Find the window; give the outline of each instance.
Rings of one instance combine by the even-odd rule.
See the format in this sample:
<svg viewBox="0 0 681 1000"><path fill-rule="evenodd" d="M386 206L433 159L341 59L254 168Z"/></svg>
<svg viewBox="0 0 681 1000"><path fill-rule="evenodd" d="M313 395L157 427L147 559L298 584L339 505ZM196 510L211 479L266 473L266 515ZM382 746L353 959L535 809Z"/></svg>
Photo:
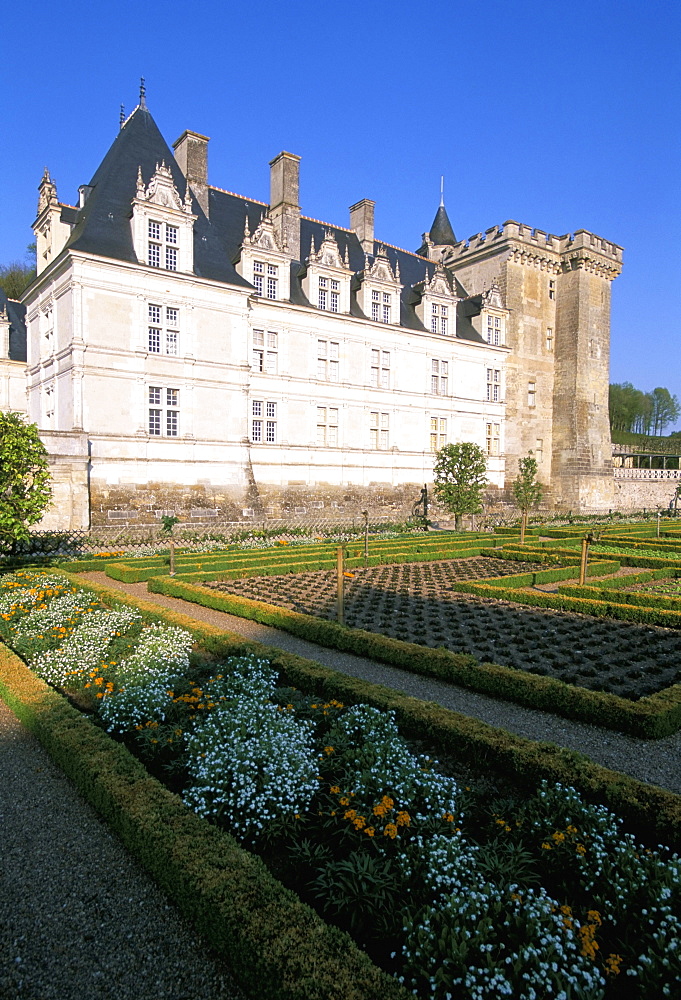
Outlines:
<svg viewBox="0 0 681 1000"><path fill-rule="evenodd" d="M339 343L318 339L317 364L317 377L324 381L335 382L339 382Z"/></svg>
<svg viewBox="0 0 681 1000"><path fill-rule="evenodd" d="M320 446L336 447L338 443L338 408L319 406L317 408L317 445Z"/></svg>
<svg viewBox="0 0 681 1000"><path fill-rule="evenodd" d="M371 349L371 360L370 383L372 387L378 387L388 389L390 386L390 352L375 349Z"/></svg>
<svg viewBox="0 0 681 1000"><path fill-rule="evenodd" d="M383 323L389 324L390 322L391 305L390 304L391 300L391 296L387 293L383 293L383 300L382 319Z"/></svg>
<svg viewBox="0 0 681 1000"><path fill-rule="evenodd" d="M430 431L429 446L432 453L436 452L447 443L447 418L430 417Z"/></svg>
<svg viewBox="0 0 681 1000"><path fill-rule="evenodd" d="M488 456L498 456L500 453L500 424L496 423L486 423L486 452Z"/></svg>
<svg viewBox="0 0 681 1000"><path fill-rule="evenodd" d="M448 395L448 361L433 359L431 361L431 393L438 395Z"/></svg>
<svg viewBox="0 0 681 1000"><path fill-rule="evenodd" d="M323 310L328 310L334 312L339 312L339 298L340 284L338 280L328 278L320 276L318 280L318 307Z"/></svg>
<svg viewBox="0 0 681 1000"><path fill-rule="evenodd" d="M536 407L536 381L528 381L528 396L527 403L528 407Z"/></svg>
<svg viewBox="0 0 681 1000"><path fill-rule="evenodd" d="M255 443L276 443L276 403L271 401L252 400L251 440Z"/></svg>
<svg viewBox="0 0 681 1000"><path fill-rule="evenodd" d="M500 398L500 370L496 370L487 368L487 388L486 397L487 401L499 402Z"/></svg>
<svg viewBox="0 0 681 1000"><path fill-rule="evenodd" d="M501 342L502 328L501 318L499 317L487 316L487 342L494 346L499 346Z"/></svg>
<svg viewBox="0 0 681 1000"><path fill-rule="evenodd" d="M46 309L42 316L42 323L46 349L48 353L52 351L54 347L54 333L53 310L51 307Z"/></svg>
<svg viewBox="0 0 681 1000"><path fill-rule="evenodd" d="M370 447L375 450L387 450L389 446L389 413L370 412Z"/></svg>
<svg viewBox="0 0 681 1000"><path fill-rule="evenodd" d="M378 322L380 319L380 293L375 290L372 293L372 320Z"/></svg>
<svg viewBox="0 0 681 1000"><path fill-rule="evenodd" d="M553 344L554 340L553 335L553 328L547 328L546 333L546 352L553 352Z"/></svg>
<svg viewBox="0 0 681 1000"><path fill-rule="evenodd" d="M51 427L54 419L55 405L55 389L53 381L45 387L44 408L46 421Z"/></svg>
<svg viewBox="0 0 681 1000"><path fill-rule="evenodd" d="M270 374L277 374L278 368L278 333L271 331L253 330L252 369L257 372L264 372Z"/></svg>
<svg viewBox="0 0 681 1000"><path fill-rule="evenodd" d="M548 285L548 292L550 300L554 300L556 292L556 284L554 279L550 279Z"/></svg>
<svg viewBox="0 0 681 1000"><path fill-rule="evenodd" d="M534 457L539 466L543 461L543 439L536 439L535 449L534 453Z"/></svg>
<svg viewBox="0 0 681 1000"><path fill-rule="evenodd" d="M164 388L151 385L148 390L148 400L149 404L148 417L148 424L149 434L153 436L160 436L175 437L179 436L179 390L174 388Z"/></svg>
<svg viewBox="0 0 681 1000"><path fill-rule="evenodd" d="M159 268L165 267L165 269L174 271L178 269L179 234L179 227L153 220L148 220L148 265Z"/></svg>
<svg viewBox="0 0 681 1000"><path fill-rule="evenodd" d="M260 261L253 261L253 282L257 294L273 300L277 299L278 283L278 266Z"/></svg>
<svg viewBox="0 0 681 1000"><path fill-rule="evenodd" d="M148 304L148 351L152 353L172 355L178 355L179 333L179 309L172 307L164 307L154 304Z"/></svg>
<svg viewBox="0 0 681 1000"><path fill-rule="evenodd" d="M432 306L431 323L431 332L437 334L438 332L445 336L448 335L448 307L444 305L439 305L434 303Z"/></svg>

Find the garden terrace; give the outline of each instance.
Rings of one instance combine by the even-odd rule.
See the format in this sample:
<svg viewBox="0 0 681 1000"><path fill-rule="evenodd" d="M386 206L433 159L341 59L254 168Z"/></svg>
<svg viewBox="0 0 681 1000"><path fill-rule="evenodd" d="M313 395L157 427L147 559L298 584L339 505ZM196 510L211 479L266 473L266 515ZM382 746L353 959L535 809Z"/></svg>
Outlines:
<svg viewBox="0 0 681 1000"><path fill-rule="evenodd" d="M199 716L185 744L188 752L221 753L221 781L226 792L220 823L250 847L259 847L285 880L341 925L357 931L373 956L398 973L391 952L399 956L407 984L421 995L441 1000L454 989L463 997L497 998L501 978L491 984L474 963L482 951L517 1000L564 992L569 981L583 984L585 997L649 1000L672 994L679 975L678 920L679 865L658 842L678 842L681 825L680 798L598 767L582 757L524 740L443 709L244 640L154 606L116 595L115 608L144 618L139 645L113 662L105 642L97 668L115 690L101 699L99 715L123 742L116 743L97 725L97 716L82 717L11 654L0 657L0 686L2 693L180 906L228 960L248 993L280 1000L406 998L405 990L370 964L340 931L326 927L226 833L193 815L142 771L123 746L134 746L155 770L166 771L168 743L151 734ZM276 726L314 732L312 774L322 775L311 800L294 815L292 802L266 833L248 832L246 818L263 817L257 798L238 813L228 795L232 760L239 741L205 742L242 712L253 722L273 718ZM179 659L187 638L176 637L171 718L159 714L160 702L149 701L140 650L152 624L188 631L202 646L184 672ZM52 652L68 648L69 637L59 639L58 614L47 607L31 620L32 608L14 601L2 627L29 644L24 653L36 669L65 670L61 685L78 694L69 656L44 659L46 626L54 629ZM512 775L502 798L492 788L459 788L431 761L418 760L394 729L387 711L392 709L405 735L473 768L483 759L501 775ZM106 588L90 587L82 599L54 593L51 599L68 598L71 613L100 614L88 594L113 602ZM211 804L213 779L205 795L185 786L183 774L204 781L189 759L177 773L185 800ZM617 806L635 832L648 830L651 847L636 844L597 802ZM261 729L245 747L252 763L276 760ZM149 726L130 717L131 705L143 706ZM134 702L130 699L131 667L142 690ZM122 676L127 678L121 705L115 705ZM272 668L287 688L272 689ZM227 660L255 653L259 661ZM158 669L153 659L146 664L152 679ZM381 913L371 909L378 893ZM420 933L430 923L438 933ZM223 694L229 711L220 714Z"/></svg>

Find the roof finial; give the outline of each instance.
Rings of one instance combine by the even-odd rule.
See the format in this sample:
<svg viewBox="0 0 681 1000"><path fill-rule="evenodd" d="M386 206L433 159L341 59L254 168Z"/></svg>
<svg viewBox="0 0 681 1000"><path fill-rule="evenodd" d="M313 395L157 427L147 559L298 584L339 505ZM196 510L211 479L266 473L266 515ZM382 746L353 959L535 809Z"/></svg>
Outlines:
<svg viewBox="0 0 681 1000"><path fill-rule="evenodd" d="M122 129L125 121L125 113L124 106L123 104L120 105L119 128Z"/></svg>
<svg viewBox="0 0 681 1000"><path fill-rule="evenodd" d="M441 175L441 185L440 202L440 206L444 207L444 177L445 176Z"/></svg>
<svg viewBox="0 0 681 1000"><path fill-rule="evenodd" d="M142 110L147 110L146 99L146 95L145 78L141 76L140 81L140 86L139 105Z"/></svg>

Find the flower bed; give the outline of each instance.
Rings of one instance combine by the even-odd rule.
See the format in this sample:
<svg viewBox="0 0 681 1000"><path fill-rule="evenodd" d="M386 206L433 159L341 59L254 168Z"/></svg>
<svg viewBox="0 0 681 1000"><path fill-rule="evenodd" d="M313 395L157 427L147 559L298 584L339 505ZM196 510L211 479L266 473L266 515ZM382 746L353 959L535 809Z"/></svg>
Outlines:
<svg viewBox="0 0 681 1000"><path fill-rule="evenodd" d="M356 934L376 958L420 996L442 998L454 993L463 997L647 997L672 996L679 976L679 860L663 848L643 847L621 831L621 825L607 809L587 803L572 787L546 783L527 798L484 787L462 787L429 757L420 755L403 740L391 715L362 704L350 706L277 687L276 671L262 658L230 658L220 664L205 656L188 659L191 634L145 621L134 609L94 607L91 595L64 584L63 578L18 576L4 581L0 622L6 638L23 643L24 656L39 670L46 670L45 652L65 653L61 675L59 655L48 657L51 676L78 702L98 713L99 723L137 750L156 772L171 773L174 787L202 814L223 825L250 847L257 847L277 874L329 917ZM90 651L98 640L101 654L74 671L74 649ZM398 996L377 980L364 995ZM113 615L108 633L96 616ZM341 986L333 995L362 996Z"/></svg>

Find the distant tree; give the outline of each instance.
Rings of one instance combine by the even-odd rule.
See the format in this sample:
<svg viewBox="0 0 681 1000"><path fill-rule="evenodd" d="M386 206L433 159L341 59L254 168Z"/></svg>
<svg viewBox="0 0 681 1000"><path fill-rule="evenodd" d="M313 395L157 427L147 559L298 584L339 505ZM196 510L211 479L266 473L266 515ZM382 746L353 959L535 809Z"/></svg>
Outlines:
<svg viewBox="0 0 681 1000"><path fill-rule="evenodd" d="M476 444L469 441L455 444L447 444L437 452L434 467L434 491L438 499L455 517L455 527L457 531L462 530L463 515L469 513L480 513L482 509L482 498L488 485L487 476L487 465L484 451Z"/></svg>
<svg viewBox="0 0 681 1000"><path fill-rule="evenodd" d="M661 434L666 426L676 421L681 413L681 409L678 398L670 393L666 388L659 387L654 389L651 395L653 402L653 434Z"/></svg>
<svg viewBox="0 0 681 1000"><path fill-rule="evenodd" d="M661 434L665 427L674 422L681 414L681 406L677 397L664 388L658 387L651 393L645 393L637 389L629 382L618 384L611 384L609 395L610 419L611 430L643 434Z"/></svg>
<svg viewBox="0 0 681 1000"><path fill-rule="evenodd" d="M521 544L524 544L528 513L530 509L540 503L543 493L543 485L537 480L538 464L531 451L529 455L519 460L519 474L512 484L512 490L515 501L522 514L521 527Z"/></svg>
<svg viewBox="0 0 681 1000"><path fill-rule="evenodd" d="M27 246L25 261L15 260L5 265L0 265L0 286L9 299L19 299L36 275L35 260L36 244L32 243Z"/></svg>
<svg viewBox="0 0 681 1000"><path fill-rule="evenodd" d="M39 437L36 425L26 423L19 413L0 412L0 548L12 548L17 541L26 540L29 536L28 528L40 520L51 499L52 493L46 450Z"/></svg>

